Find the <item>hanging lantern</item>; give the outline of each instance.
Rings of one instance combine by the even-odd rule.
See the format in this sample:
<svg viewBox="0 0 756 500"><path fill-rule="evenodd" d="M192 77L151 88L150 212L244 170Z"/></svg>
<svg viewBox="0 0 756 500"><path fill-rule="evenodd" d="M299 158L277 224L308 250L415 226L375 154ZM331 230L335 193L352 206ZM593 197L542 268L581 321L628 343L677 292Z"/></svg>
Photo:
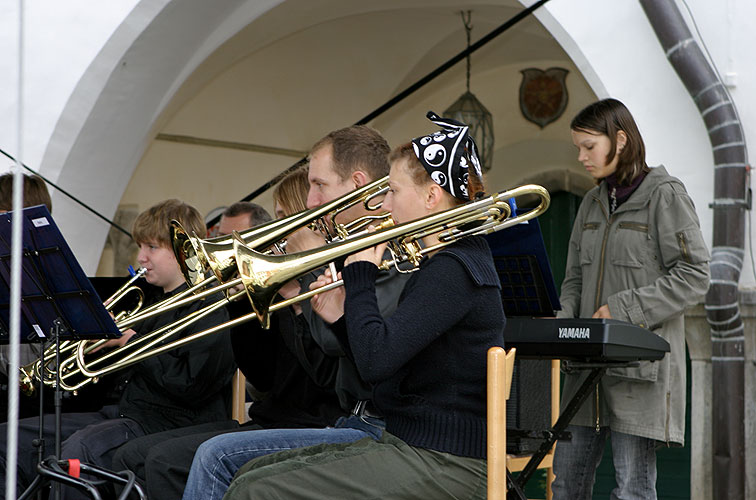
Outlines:
<svg viewBox="0 0 756 500"><path fill-rule="evenodd" d="M494 143L493 122L492 115L470 90L470 55L468 52L467 58L466 92L443 113L443 117L452 118L469 126L468 134L475 140L479 150L479 157L483 172L489 171L492 165ZM467 48L470 48L470 34L472 27L470 23L471 12L467 10L467 20L463 11L462 17L467 36Z"/></svg>

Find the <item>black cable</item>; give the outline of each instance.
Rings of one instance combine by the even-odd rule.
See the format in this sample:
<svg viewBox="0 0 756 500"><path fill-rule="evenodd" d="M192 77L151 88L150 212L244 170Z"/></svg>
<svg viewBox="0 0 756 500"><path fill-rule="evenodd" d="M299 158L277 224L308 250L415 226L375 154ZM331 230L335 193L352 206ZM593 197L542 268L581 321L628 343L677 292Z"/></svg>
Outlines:
<svg viewBox="0 0 756 500"><path fill-rule="evenodd" d="M105 217L95 210L65 190L61 188L54 183L15 158L0 148L0 153L10 159L14 162L18 163L27 170L42 179L47 183L96 216L106 222L113 227L122 232L131 238L132 237L131 233L111 220Z"/></svg>
<svg viewBox="0 0 756 500"><path fill-rule="evenodd" d="M434 79L457 63L465 58L519 22L541 6L550 0L539 0L539 1L520 12L467 48L450 59L445 63L438 67L375 110L358 121L356 125L365 124L389 109Z"/></svg>
<svg viewBox="0 0 756 500"><path fill-rule="evenodd" d="M428 74L355 123L355 125L362 125L367 123L380 115L428 83L460 61L464 59L477 50L519 22L550 0L539 0L502 24ZM305 157L243 198L243 201L250 201L269 189L290 172L294 170L307 161ZM207 222L208 227L215 225L220 219L220 214Z"/></svg>

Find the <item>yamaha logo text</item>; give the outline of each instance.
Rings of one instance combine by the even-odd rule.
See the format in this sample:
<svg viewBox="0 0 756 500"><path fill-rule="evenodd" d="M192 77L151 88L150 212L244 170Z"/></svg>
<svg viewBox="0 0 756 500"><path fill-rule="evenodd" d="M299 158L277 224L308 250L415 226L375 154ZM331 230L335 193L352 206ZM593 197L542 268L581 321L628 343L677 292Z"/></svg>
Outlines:
<svg viewBox="0 0 756 500"><path fill-rule="evenodd" d="M561 339L590 339L590 328L563 328L559 327L558 336Z"/></svg>

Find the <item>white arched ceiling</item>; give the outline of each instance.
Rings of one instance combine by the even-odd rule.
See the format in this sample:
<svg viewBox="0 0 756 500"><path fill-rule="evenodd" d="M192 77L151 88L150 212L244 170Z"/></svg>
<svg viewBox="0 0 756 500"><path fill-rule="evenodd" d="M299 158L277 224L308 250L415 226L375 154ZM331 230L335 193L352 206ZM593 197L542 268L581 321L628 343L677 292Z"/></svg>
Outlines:
<svg viewBox="0 0 756 500"><path fill-rule="evenodd" d="M146 151L153 151L165 161L158 167L150 164L147 174L158 168L172 169L180 179L186 165L173 164L167 146L150 140L159 132L212 136L214 120L181 120L198 107L186 106L202 100L203 93L248 58L266 58L266 50L290 46L291 40L302 40L299 50L313 60L271 59L274 66L260 67L259 72L290 70L287 78L281 78L263 96L252 94L263 106L276 99L290 106L289 111L246 115L266 123L253 138L226 136L218 138L304 150L316 139L329 130L352 123L406 85L464 48L464 35L458 10L468 7L474 11L474 40L521 10L514 0L508 2L410 1L397 0L370 3L335 0L315 3L304 0L230 0L216 1L141 1L114 34L84 75L62 113L42 162L40 170L109 218L113 216ZM474 64L494 66L535 59L564 60L564 55L532 17L517 27L528 44L518 43L510 33L473 55ZM88 273L95 269L109 227L75 204L55 192L56 217ZM464 63L449 72L444 85L453 84L443 101L446 106L463 90ZM320 99L320 88L341 85L338 106ZM378 119L373 125L391 132L393 122L401 121L396 111ZM170 183L160 184L160 199L182 194ZM221 163L227 152L213 151L206 163L213 169ZM415 106L423 107L423 95L431 95L440 89L435 82L415 98ZM155 189L149 174L140 176L135 189ZM197 184L214 182L208 175L192 177ZM406 123L423 123L424 108L419 116ZM241 115L232 113L225 116L231 123ZM278 170L282 159L268 162ZM478 68L482 81L488 69ZM189 130L181 130L188 123L193 124ZM397 136L406 136L396 128ZM194 127L204 122L208 127Z"/></svg>
<svg viewBox="0 0 756 500"><path fill-rule="evenodd" d="M263 12L280 2L273 0L226 0L207 2L200 0L163 1L146 0L139 3L115 32L82 77L61 115L40 166L40 171L107 217L113 216L126 186L150 138L150 132L160 112L187 75L225 40ZM77 257L87 273L92 273L96 267L109 227L97 218L59 193L53 192L56 216Z"/></svg>
<svg viewBox="0 0 756 500"><path fill-rule="evenodd" d="M80 82L62 114L42 162L41 170L110 218L120 204L143 190L152 201L174 196L185 197L203 210L221 193L224 203L250 192L295 159L176 145L153 140L157 132L187 135L302 150L330 130L351 124L465 47L459 9L473 9L474 41L521 10L520 2L471 2L428 0L389 0L381 2L274 0L173 1L141 2L111 38ZM509 166L537 161L546 170L568 159L568 119L595 94L616 96L629 104L646 138L651 162L665 161L672 172L684 180L697 200L707 199L709 182L700 164L711 156L695 109L667 62L636 1L552 0L542 9L474 54L471 88L494 114L497 135L496 170L489 177L497 186L515 183ZM540 68L557 65L569 68L568 84L573 96L563 118L543 130L521 119L517 105L518 70L535 61ZM423 116L428 109L442 111L464 91L464 63L460 63L412 97L372 122L393 144L430 129ZM95 269L109 228L77 206L55 194L56 217L88 273ZM710 219L699 202L704 228ZM541 146L559 143L546 153ZM174 181L162 180L169 171ZM190 184L199 194L185 191Z"/></svg>

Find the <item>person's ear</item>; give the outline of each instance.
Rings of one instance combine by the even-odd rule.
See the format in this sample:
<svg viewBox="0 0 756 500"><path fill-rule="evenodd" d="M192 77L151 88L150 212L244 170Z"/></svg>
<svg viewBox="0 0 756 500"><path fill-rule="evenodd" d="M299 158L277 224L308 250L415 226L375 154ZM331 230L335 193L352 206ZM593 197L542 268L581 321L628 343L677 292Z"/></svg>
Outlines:
<svg viewBox="0 0 756 500"><path fill-rule="evenodd" d="M434 209L442 200L444 191L439 185L433 182L428 185L427 191L426 189L425 204L426 208L430 210Z"/></svg>
<svg viewBox="0 0 756 500"><path fill-rule="evenodd" d="M368 184L368 180L367 176L363 171L357 170L352 173L351 176L353 182L356 189L365 185Z"/></svg>
<svg viewBox="0 0 756 500"><path fill-rule="evenodd" d="M619 130L616 137L617 153L621 153L627 143L627 136L625 132L621 130Z"/></svg>

